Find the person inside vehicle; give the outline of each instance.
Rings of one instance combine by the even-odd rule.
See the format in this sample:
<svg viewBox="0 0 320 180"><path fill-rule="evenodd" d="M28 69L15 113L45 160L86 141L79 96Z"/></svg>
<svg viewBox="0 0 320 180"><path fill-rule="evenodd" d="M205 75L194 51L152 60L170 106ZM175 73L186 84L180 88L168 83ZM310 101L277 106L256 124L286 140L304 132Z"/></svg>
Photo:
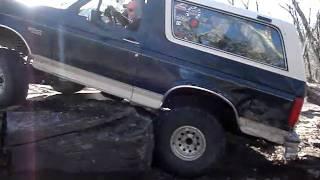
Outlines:
<svg viewBox="0 0 320 180"><path fill-rule="evenodd" d="M118 11L112 6L108 6L104 13L105 16L109 18L111 22L115 23L119 23L126 28L132 30L137 30L140 24L141 16L141 8L138 2L138 0L132 0L127 4L123 6L126 8L124 12L122 13L121 13Z"/></svg>

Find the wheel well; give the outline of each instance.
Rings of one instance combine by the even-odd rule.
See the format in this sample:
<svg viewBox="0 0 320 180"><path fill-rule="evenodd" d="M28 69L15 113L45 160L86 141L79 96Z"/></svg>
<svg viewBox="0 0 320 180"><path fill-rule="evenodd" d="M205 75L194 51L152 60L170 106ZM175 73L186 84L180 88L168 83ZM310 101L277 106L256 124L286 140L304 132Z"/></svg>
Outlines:
<svg viewBox="0 0 320 180"><path fill-rule="evenodd" d="M18 33L11 29L6 27L0 27L0 46L5 47L9 49L17 51L22 54L26 56L29 55L29 50L27 45L24 40Z"/></svg>
<svg viewBox="0 0 320 180"><path fill-rule="evenodd" d="M224 128L225 130L233 132L239 132L239 127L237 121L238 116L238 112L229 100L220 95L213 92L202 89L198 89L187 87L189 88L179 88L168 93L165 97L164 102L162 108L173 108L173 106L195 106L203 108L214 115L218 117L220 123Z"/></svg>

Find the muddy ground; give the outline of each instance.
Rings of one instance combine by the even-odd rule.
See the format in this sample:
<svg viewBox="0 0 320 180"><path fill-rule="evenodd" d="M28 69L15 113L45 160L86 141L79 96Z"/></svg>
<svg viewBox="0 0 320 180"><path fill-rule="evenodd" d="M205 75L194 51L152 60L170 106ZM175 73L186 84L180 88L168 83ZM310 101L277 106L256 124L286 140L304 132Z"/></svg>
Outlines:
<svg viewBox="0 0 320 180"><path fill-rule="evenodd" d="M320 180L320 106L306 102L301 115L300 121L296 128L296 130L302 140L300 145L301 149L298 160L286 162L282 157L283 148L262 140L257 140L253 138L242 136L228 135L229 142L227 148L227 155L224 160L219 169L212 170L209 175L197 178L195 180L214 180L219 179L253 180L257 179L266 180L306 180L311 179ZM182 180L181 178L175 177L160 170L154 166L151 171L140 173L124 173L122 172L110 174L66 174L62 172L53 172L49 171L36 174L28 175L28 177L33 177L32 180L59 180L66 179L70 180L75 179L101 180L106 179L120 179L159 180ZM28 98L33 99L42 99L57 94L49 86L35 85L31 85ZM10 176L0 177L1 180L20 179L25 180L26 174L16 174ZM93 89L87 89L79 93L87 93L98 94L99 92ZM94 98L102 98L102 96L98 95Z"/></svg>

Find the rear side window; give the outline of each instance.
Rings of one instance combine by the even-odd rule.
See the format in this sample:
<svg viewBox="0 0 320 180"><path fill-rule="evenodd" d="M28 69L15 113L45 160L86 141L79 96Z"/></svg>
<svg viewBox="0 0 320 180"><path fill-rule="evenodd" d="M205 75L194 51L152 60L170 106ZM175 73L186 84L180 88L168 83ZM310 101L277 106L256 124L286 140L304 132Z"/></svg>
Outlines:
<svg viewBox="0 0 320 180"><path fill-rule="evenodd" d="M178 0L174 0L173 15L173 33L175 38L199 45L204 46L245 58L254 61L278 68L287 70L287 66L286 62L282 37L278 29L270 25L229 14L190 3L182 2Z"/></svg>

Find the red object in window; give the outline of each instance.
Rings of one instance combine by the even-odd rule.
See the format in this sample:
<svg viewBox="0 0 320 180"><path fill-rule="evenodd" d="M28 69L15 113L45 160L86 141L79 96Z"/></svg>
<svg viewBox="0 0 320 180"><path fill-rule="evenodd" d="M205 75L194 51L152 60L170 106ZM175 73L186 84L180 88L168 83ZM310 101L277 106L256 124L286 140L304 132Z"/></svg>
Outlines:
<svg viewBox="0 0 320 180"><path fill-rule="evenodd" d="M199 21L196 19L191 19L190 22L190 27L193 28L197 28L199 25Z"/></svg>
<svg viewBox="0 0 320 180"><path fill-rule="evenodd" d="M298 121L299 120L299 116L301 112L304 101L304 98L299 98L301 97L294 99L293 105L291 109L291 112L288 120L289 126L293 128Z"/></svg>

